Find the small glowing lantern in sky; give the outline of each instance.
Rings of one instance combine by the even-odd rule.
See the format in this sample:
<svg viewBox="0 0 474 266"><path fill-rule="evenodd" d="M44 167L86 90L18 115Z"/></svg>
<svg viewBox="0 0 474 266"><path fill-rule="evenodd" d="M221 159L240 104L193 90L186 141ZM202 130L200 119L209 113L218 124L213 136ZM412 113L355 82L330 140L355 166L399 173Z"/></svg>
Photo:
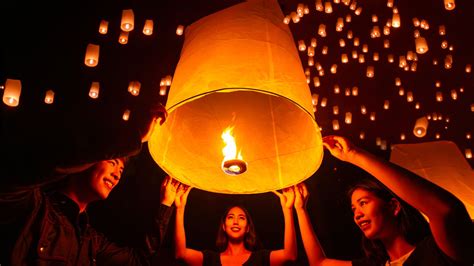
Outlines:
<svg viewBox="0 0 474 266"><path fill-rule="evenodd" d="M46 90L44 101L47 104L52 104L54 101L54 91L52 90L48 90L47 92Z"/></svg>
<svg viewBox="0 0 474 266"><path fill-rule="evenodd" d="M128 109L126 109L123 114L122 117L122 118L124 121L128 121L130 116L130 110Z"/></svg>
<svg viewBox="0 0 474 266"><path fill-rule="evenodd" d="M89 92L89 97L93 98L94 99L98 98L99 94L100 85L99 82L92 82Z"/></svg>
<svg viewBox="0 0 474 266"><path fill-rule="evenodd" d="M13 107L14 107L18 106L21 92L21 82L20 80L12 79L7 79L5 85L3 97L3 102L7 105Z"/></svg>
<svg viewBox="0 0 474 266"><path fill-rule="evenodd" d="M129 32L133 30L134 28L134 13L132 9L122 10L121 26L121 30L125 32Z"/></svg>
<svg viewBox="0 0 474 266"><path fill-rule="evenodd" d="M124 31L122 31L119 36L119 40L118 40L120 44L124 44L123 45L128 43L128 39L129 33Z"/></svg>
<svg viewBox="0 0 474 266"><path fill-rule="evenodd" d="M428 45L426 39L422 37L419 37L415 39L416 51L419 54L423 54L427 52L428 50Z"/></svg>
<svg viewBox="0 0 474 266"><path fill-rule="evenodd" d="M140 91L141 85L142 84L138 81L131 81L129 84L128 88L128 92L129 92L134 96L138 96Z"/></svg>
<svg viewBox="0 0 474 266"><path fill-rule="evenodd" d="M205 190L219 193L240 194L262 193L294 185L313 175L321 163L323 154L321 133L314 116L312 99L294 40L288 26L282 22L283 16L277 1L259 0L241 3L208 16L188 26L180 58L174 74L166 105L169 115L166 123L155 128L148 144L153 159L166 172L181 182ZM229 134L234 139L237 152L241 151L242 159L235 155L230 156L228 161L223 155L223 149L228 145L223 139L230 140ZM232 128L231 133L223 135L228 127ZM320 105L326 104L327 99L323 99Z"/></svg>
<svg viewBox="0 0 474 266"><path fill-rule="evenodd" d="M444 0L444 6L446 10L453 10L455 7L455 0Z"/></svg>
<svg viewBox="0 0 474 266"><path fill-rule="evenodd" d="M392 27L395 28L399 28L401 24L400 21L400 14L394 12L392 18Z"/></svg>
<svg viewBox="0 0 474 266"><path fill-rule="evenodd" d="M427 132L428 124L428 119L424 116L418 119L417 118L413 131L413 133L415 136L420 138L425 136Z"/></svg>
<svg viewBox="0 0 474 266"><path fill-rule="evenodd" d="M179 37L180 36L184 33L184 26L182 25L178 25L177 30L176 28L176 33Z"/></svg>
<svg viewBox="0 0 474 266"><path fill-rule="evenodd" d="M107 34L108 30L108 21L104 20L101 20L99 27L99 33L102 34Z"/></svg>
<svg viewBox="0 0 474 266"><path fill-rule="evenodd" d="M150 20L146 20L145 23L143 30L143 32L144 34L150 36L148 35L152 35L153 31L153 27L154 25L153 20L149 19Z"/></svg>
<svg viewBox="0 0 474 266"><path fill-rule="evenodd" d="M86 53L84 62L86 66L93 67L97 66L99 59L99 54L100 46L98 45L92 44L88 44L87 48L86 49Z"/></svg>

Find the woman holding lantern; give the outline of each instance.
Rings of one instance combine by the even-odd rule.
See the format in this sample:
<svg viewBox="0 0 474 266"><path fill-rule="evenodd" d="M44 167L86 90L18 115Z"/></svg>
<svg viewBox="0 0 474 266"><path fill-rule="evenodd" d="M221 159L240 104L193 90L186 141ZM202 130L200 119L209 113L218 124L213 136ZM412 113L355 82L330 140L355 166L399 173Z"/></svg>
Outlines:
<svg viewBox="0 0 474 266"><path fill-rule="evenodd" d="M258 242L256 236L253 222L248 212L244 207L236 205L228 208L221 219L216 244L219 252L209 251L200 251L188 248L186 245L186 238L184 224L184 211L186 204L187 198L191 188L181 184L176 194L175 203L176 209L175 240L175 257L182 260L190 265L244 265L248 266L253 265L281 265L286 262L296 260L297 252L295 232L293 218L294 193L293 188L287 188L281 192L273 192L279 197L285 221L284 244L284 248L280 250L258 250Z"/></svg>
<svg viewBox="0 0 474 266"><path fill-rule="evenodd" d="M344 138L336 136L328 136L323 138L323 144L334 157L353 164L363 169L375 177L379 182L369 180L361 182L353 187L349 192L355 222L363 234L362 246L366 256L362 259L352 261L352 265L455 265L465 263L471 265L474 261L473 251L474 227L462 202L449 192L426 180L402 168L382 160L363 150L354 146ZM295 189L295 205L303 242L310 265L351 265L351 261L343 261L326 258L314 232L305 206L309 195L305 185L300 183ZM417 209L424 213L429 219L429 225Z"/></svg>

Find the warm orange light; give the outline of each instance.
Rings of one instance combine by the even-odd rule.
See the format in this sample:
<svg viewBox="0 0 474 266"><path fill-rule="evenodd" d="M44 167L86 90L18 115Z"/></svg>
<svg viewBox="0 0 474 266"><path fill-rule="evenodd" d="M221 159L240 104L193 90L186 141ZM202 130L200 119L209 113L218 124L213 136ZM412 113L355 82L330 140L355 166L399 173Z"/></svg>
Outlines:
<svg viewBox="0 0 474 266"><path fill-rule="evenodd" d="M133 30L134 28L134 13L132 9L122 10L121 26L121 30L125 32L129 32Z"/></svg>
<svg viewBox="0 0 474 266"><path fill-rule="evenodd" d="M88 44L88 45L86 49L86 53L84 62L86 66L93 67L97 66L99 58L99 53L100 49L99 45L92 44Z"/></svg>
<svg viewBox="0 0 474 266"><path fill-rule="evenodd" d="M233 134L234 127L228 126L223 132L221 136L222 139L225 144L224 148L222 150L224 157L222 163L222 168L225 173L231 175L236 175L244 173L247 169L247 163L243 159L240 150L237 154L237 148Z"/></svg>

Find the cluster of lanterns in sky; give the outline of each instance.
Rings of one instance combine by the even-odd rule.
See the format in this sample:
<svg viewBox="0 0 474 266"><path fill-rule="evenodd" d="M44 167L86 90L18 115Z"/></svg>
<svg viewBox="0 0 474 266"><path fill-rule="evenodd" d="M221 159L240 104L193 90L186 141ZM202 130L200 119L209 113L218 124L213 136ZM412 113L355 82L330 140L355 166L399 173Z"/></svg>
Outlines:
<svg viewBox="0 0 474 266"><path fill-rule="evenodd" d="M384 51L369 50L369 46L349 28L357 16L363 15L364 7L353 0L315 0L314 7L303 4L298 4L295 11L291 12L283 18L283 23L287 24L303 22L304 16L322 12L328 15L335 14L336 9L346 8L348 12L343 16L337 17L335 25L320 23L311 28L316 29L315 36L307 40L297 40L296 44L305 69L306 80L313 88L312 98L313 110L317 116L318 108L329 107L335 117L332 121L332 130L339 131L344 124L349 125L356 122L354 112L344 110L344 103L330 103L331 97L328 91L321 90L322 87L329 88L326 77L344 72L344 66L353 61L359 63L365 70L365 77L369 79L375 79L378 73L377 68L377 62L385 62L401 69L408 73L414 73L421 67L427 67L426 64L420 64L421 59L427 60L426 52L437 48L444 52L444 58L433 58L430 62L433 67L440 65L447 70L452 69L454 64L454 45L446 39L448 29L444 24L437 25L431 24L428 20L414 17L410 23L401 19L400 14L403 10L399 10L393 0L387 0L387 7L391 9L391 17L387 18L385 24L381 23L382 17L376 14L371 14L371 20L373 24L369 26L368 37L373 40L380 40ZM413 37L414 51L409 50L404 54L389 53L392 44L389 36L400 27L407 27L411 24L413 28L413 36L406 36L407 40ZM425 116L415 118L412 133L417 137L422 138L427 135L429 124L435 121L449 122L449 117L443 116L441 110L437 112L427 112ZM122 11L120 26L121 31L117 41L124 46L128 43L129 33L138 27L132 8ZM7 79L4 85L3 101L7 106L16 107L20 104L21 80ZM424 109L416 98L416 90L408 89L401 76L395 78L394 84L400 97L406 97L406 101L413 104L415 109ZM90 42L85 49L84 64L92 68L97 66L100 62L100 46ZM363 88L357 85L344 88L340 85L335 83L331 87L333 94L343 94L349 97L357 97ZM446 93L441 89L445 86L439 80L435 80L434 100L438 102L446 101ZM318 56L323 56L332 53L339 53L338 60L326 66L318 61ZM173 78L169 75L162 78L160 82L159 94L165 96ZM96 99L100 94L100 81L90 81L89 98ZM153 35L154 23L152 19L145 19L142 24L142 33L147 36ZM132 96L138 96L141 88L141 83L137 80L131 80L127 89ZM377 120L377 112L368 109L363 103L360 107L360 113L372 121ZM341 36L337 42L341 51L336 47L325 45L324 39L333 34L332 31ZM424 36L430 30L436 30L442 39L440 43L430 43ZM455 101L462 97L464 86L449 89L450 100ZM99 34L104 35L108 34L109 28L109 22L101 19L98 29ZM44 100L45 104L53 104L55 95L53 89L48 89L45 93ZM456 5L454 0L443 0L444 8L450 11L455 9ZM387 149L387 141L378 136L375 141L381 149ZM461 65L455 67L462 67L466 75L471 74L472 64ZM389 99L382 99L383 110L387 110L392 107ZM184 32L184 25L177 25L176 34L181 36ZM469 159L473 157L470 147L465 147L465 156ZM130 116L130 110L126 109L122 116L123 120L128 120ZM400 132L400 140L405 140L407 132ZM362 140L366 137L366 133L361 131L359 136ZM466 139L471 139L471 132L465 132ZM474 103L470 103L470 111L474 113ZM343 115L342 123L336 117ZM437 133L436 138L442 137Z"/></svg>

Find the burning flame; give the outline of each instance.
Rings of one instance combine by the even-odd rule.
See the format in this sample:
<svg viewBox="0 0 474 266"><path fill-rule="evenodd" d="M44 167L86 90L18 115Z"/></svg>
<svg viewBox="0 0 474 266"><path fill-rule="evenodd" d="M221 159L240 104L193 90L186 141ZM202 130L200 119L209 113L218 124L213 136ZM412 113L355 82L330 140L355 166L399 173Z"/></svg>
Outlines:
<svg viewBox="0 0 474 266"><path fill-rule="evenodd" d="M234 137L232 134L232 132L234 128L229 126L223 132L221 136L221 137L226 145L225 146L222 150L224 157L223 161L238 159L242 160L241 152L240 150L237 156L237 149Z"/></svg>

